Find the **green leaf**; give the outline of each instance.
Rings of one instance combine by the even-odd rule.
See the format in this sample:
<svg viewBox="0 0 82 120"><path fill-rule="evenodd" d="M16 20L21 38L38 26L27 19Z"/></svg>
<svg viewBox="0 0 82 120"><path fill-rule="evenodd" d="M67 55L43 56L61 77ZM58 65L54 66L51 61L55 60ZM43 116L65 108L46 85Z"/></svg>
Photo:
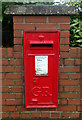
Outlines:
<svg viewBox="0 0 82 120"><path fill-rule="evenodd" d="M79 35L75 35L74 37L79 38L80 36Z"/></svg>
<svg viewBox="0 0 82 120"><path fill-rule="evenodd" d="M81 30L76 30L76 34L77 33Z"/></svg>
<svg viewBox="0 0 82 120"><path fill-rule="evenodd" d="M70 27L73 27L79 24L77 23L73 23L75 24L71 24Z"/></svg>
<svg viewBox="0 0 82 120"><path fill-rule="evenodd" d="M77 42L81 43L82 41L82 39L80 39L75 42Z"/></svg>
<svg viewBox="0 0 82 120"><path fill-rule="evenodd" d="M4 14L6 14L6 10L5 9Z"/></svg>

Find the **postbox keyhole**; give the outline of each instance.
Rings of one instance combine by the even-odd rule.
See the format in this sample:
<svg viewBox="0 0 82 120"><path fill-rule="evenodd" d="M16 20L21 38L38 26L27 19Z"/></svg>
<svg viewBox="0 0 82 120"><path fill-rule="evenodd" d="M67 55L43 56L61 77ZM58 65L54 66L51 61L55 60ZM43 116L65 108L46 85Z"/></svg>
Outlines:
<svg viewBox="0 0 82 120"><path fill-rule="evenodd" d="M33 78L34 85L35 84L37 83L37 78Z"/></svg>
<svg viewBox="0 0 82 120"><path fill-rule="evenodd" d="M36 79L34 79L34 83L36 83Z"/></svg>

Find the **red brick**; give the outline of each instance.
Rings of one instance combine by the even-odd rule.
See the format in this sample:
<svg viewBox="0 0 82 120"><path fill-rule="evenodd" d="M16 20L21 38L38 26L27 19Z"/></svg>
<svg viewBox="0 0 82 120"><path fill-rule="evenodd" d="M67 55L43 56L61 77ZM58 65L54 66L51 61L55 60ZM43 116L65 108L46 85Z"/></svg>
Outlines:
<svg viewBox="0 0 82 120"><path fill-rule="evenodd" d="M79 92L78 94L78 98L81 98L82 94L82 92Z"/></svg>
<svg viewBox="0 0 82 120"><path fill-rule="evenodd" d="M0 100L0 107L4 102L5 104L5 100Z"/></svg>
<svg viewBox="0 0 82 120"><path fill-rule="evenodd" d="M77 113L71 113L71 118L79 118L79 115L81 114Z"/></svg>
<svg viewBox="0 0 82 120"><path fill-rule="evenodd" d="M79 87L77 86L75 90L75 92L82 92L82 87L81 86Z"/></svg>
<svg viewBox="0 0 82 120"><path fill-rule="evenodd" d="M69 44L69 38L61 38L60 40L60 44Z"/></svg>
<svg viewBox="0 0 82 120"><path fill-rule="evenodd" d="M27 109L23 106L17 106L17 111L27 111Z"/></svg>
<svg viewBox="0 0 82 120"><path fill-rule="evenodd" d="M59 104L63 105L67 104L67 100L62 100L64 99L61 100L60 98L59 103Z"/></svg>
<svg viewBox="0 0 82 120"><path fill-rule="evenodd" d="M16 86L23 86L23 81L19 80L15 82L16 84Z"/></svg>
<svg viewBox="0 0 82 120"><path fill-rule="evenodd" d="M80 86L82 86L82 80L80 80Z"/></svg>
<svg viewBox="0 0 82 120"><path fill-rule="evenodd" d="M61 113L61 117L63 118L67 118L71 115L68 113Z"/></svg>
<svg viewBox="0 0 82 120"><path fill-rule="evenodd" d="M75 59L75 65L82 65L82 60L80 59Z"/></svg>
<svg viewBox="0 0 82 120"><path fill-rule="evenodd" d="M40 117L40 113L38 112L33 112L35 113L31 113L31 117Z"/></svg>
<svg viewBox="0 0 82 120"><path fill-rule="evenodd" d="M82 117L82 113L80 113L80 117Z"/></svg>
<svg viewBox="0 0 82 120"><path fill-rule="evenodd" d="M11 73L7 73L6 75L6 79L22 79L22 74L18 73L13 74Z"/></svg>
<svg viewBox="0 0 82 120"><path fill-rule="evenodd" d="M65 45L67 46L63 45L61 46L60 47L60 51L65 51L63 52L68 51L69 51L69 46Z"/></svg>
<svg viewBox="0 0 82 120"><path fill-rule="evenodd" d="M78 58L82 58L82 53L81 55L82 51L82 48L78 47L77 49L78 53L78 55L77 53Z"/></svg>
<svg viewBox="0 0 82 120"><path fill-rule="evenodd" d="M2 66L0 66L0 73L4 72L2 70Z"/></svg>
<svg viewBox="0 0 82 120"><path fill-rule="evenodd" d="M50 117L50 112L42 112L41 115L41 117Z"/></svg>
<svg viewBox="0 0 82 120"><path fill-rule="evenodd" d="M67 79L68 78L67 73L60 73L60 79Z"/></svg>
<svg viewBox="0 0 82 120"><path fill-rule="evenodd" d="M60 111L76 111L76 106L70 106L66 105L68 106L59 106L57 110Z"/></svg>
<svg viewBox="0 0 82 120"><path fill-rule="evenodd" d="M4 99L14 99L15 97L15 95L13 94L7 93L9 94L3 94L2 97Z"/></svg>
<svg viewBox="0 0 82 120"><path fill-rule="evenodd" d="M82 73L74 73L72 74L73 73L69 74L69 78L74 79L80 79L82 75L80 74Z"/></svg>
<svg viewBox="0 0 82 120"><path fill-rule="evenodd" d="M0 113L0 118L3 118L2 117L2 113ZM3 119L1 119L1 120L2 120Z"/></svg>
<svg viewBox="0 0 82 120"><path fill-rule="evenodd" d="M0 104L1 106L4 102L5 104L5 100L0 100Z"/></svg>
<svg viewBox="0 0 82 120"><path fill-rule="evenodd" d="M2 65L8 65L8 60L6 59L2 59Z"/></svg>
<svg viewBox="0 0 82 120"><path fill-rule="evenodd" d="M77 48L78 54L81 54L82 52L82 48L78 47Z"/></svg>
<svg viewBox="0 0 82 120"><path fill-rule="evenodd" d="M2 68L2 72L14 72L14 67L5 66L3 67Z"/></svg>
<svg viewBox="0 0 82 120"><path fill-rule="evenodd" d="M8 58L12 58L13 56L13 48L7 48L7 56Z"/></svg>
<svg viewBox="0 0 82 120"><path fill-rule="evenodd" d="M22 58L22 52L18 52L20 53L14 53L14 58Z"/></svg>
<svg viewBox="0 0 82 120"><path fill-rule="evenodd" d="M81 53L82 53L82 49L80 47L80 52L78 50L78 55L77 53L78 58L82 58L82 54Z"/></svg>
<svg viewBox="0 0 82 120"><path fill-rule="evenodd" d="M35 30L35 25L33 24L14 24L14 30L24 30L22 31L29 30Z"/></svg>
<svg viewBox="0 0 82 120"><path fill-rule="evenodd" d="M6 105L23 105L23 100L6 100Z"/></svg>
<svg viewBox="0 0 82 120"><path fill-rule="evenodd" d="M70 53L70 57L72 58L76 58L77 56L77 49L76 48L72 48L71 46Z"/></svg>
<svg viewBox="0 0 82 120"><path fill-rule="evenodd" d="M15 45L14 47L14 51L17 52L22 52L22 46L20 45Z"/></svg>
<svg viewBox="0 0 82 120"><path fill-rule="evenodd" d="M17 112L13 113L11 113L11 118L18 118L19 117L19 113Z"/></svg>
<svg viewBox="0 0 82 120"><path fill-rule="evenodd" d="M80 92L80 87L73 87L69 86L71 87L67 86L65 88L64 86L64 91L67 92Z"/></svg>
<svg viewBox="0 0 82 120"><path fill-rule="evenodd" d="M80 100L68 100L68 104L73 105L80 105Z"/></svg>
<svg viewBox="0 0 82 120"><path fill-rule="evenodd" d="M22 65L23 64L23 60L21 60L23 59L19 60L15 59L17 60L13 59L15 60L10 60L10 65Z"/></svg>
<svg viewBox="0 0 82 120"><path fill-rule="evenodd" d="M16 23L22 23L23 21L23 17L21 16L13 16L13 22Z"/></svg>
<svg viewBox="0 0 82 120"><path fill-rule="evenodd" d="M59 88L59 92L62 92L63 91L63 87L61 85Z"/></svg>
<svg viewBox="0 0 82 120"><path fill-rule="evenodd" d="M60 55L61 58L69 58L69 53L67 52L61 52Z"/></svg>
<svg viewBox="0 0 82 120"><path fill-rule="evenodd" d="M67 86L63 89L67 92L80 92L80 87L76 86L78 87L70 87L72 86L69 87Z"/></svg>
<svg viewBox="0 0 82 120"><path fill-rule="evenodd" d="M52 112L51 115L51 117L59 117L60 114L58 113Z"/></svg>
<svg viewBox="0 0 82 120"><path fill-rule="evenodd" d="M61 31L60 33L60 37L69 37L70 34L69 31Z"/></svg>
<svg viewBox="0 0 82 120"><path fill-rule="evenodd" d="M82 106L78 106L77 109L77 111L82 111Z"/></svg>
<svg viewBox="0 0 82 120"><path fill-rule="evenodd" d="M2 47L0 47L0 58L2 58Z"/></svg>
<svg viewBox="0 0 82 120"><path fill-rule="evenodd" d="M64 64L67 65L74 65L74 59L65 59L65 60Z"/></svg>
<svg viewBox="0 0 82 120"><path fill-rule="evenodd" d="M60 30L70 30L70 24L60 24Z"/></svg>
<svg viewBox="0 0 82 120"><path fill-rule="evenodd" d="M61 93L59 97L62 98L77 98L77 93Z"/></svg>
<svg viewBox="0 0 82 120"><path fill-rule="evenodd" d="M0 72L1 72L0 75L0 84L1 86L2 82L1 80L4 79L5 78L5 74L3 73L3 79L2 77L2 69Z"/></svg>
<svg viewBox="0 0 82 120"><path fill-rule="evenodd" d="M37 24L36 26L36 30L57 30L58 28L57 24Z"/></svg>
<svg viewBox="0 0 82 120"><path fill-rule="evenodd" d="M80 53L81 54L77 54L78 59L79 58L82 58L82 54Z"/></svg>
<svg viewBox="0 0 82 120"><path fill-rule="evenodd" d="M45 23L46 21L46 16L26 16L25 19L26 22L29 23Z"/></svg>
<svg viewBox="0 0 82 120"><path fill-rule="evenodd" d="M70 23L70 17L68 16L49 16L49 22L54 23Z"/></svg>
<svg viewBox="0 0 82 120"><path fill-rule="evenodd" d="M77 80L60 80L60 85L78 85L79 83L79 81Z"/></svg>
<svg viewBox="0 0 82 120"><path fill-rule="evenodd" d="M15 111L15 106L4 106L3 105L2 110L7 112L10 111Z"/></svg>
<svg viewBox="0 0 82 120"><path fill-rule="evenodd" d="M5 77L5 73L0 73L0 79L2 80L3 79L4 81Z"/></svg>
<svg viewBox="0 0 82 120"><path fill-rule="evenodd" d="M9 87L2 87L2 92L9 92Z"/></svg>
<svg viewBox="0 0 82 120"><path fill-rule="evenodd" d="M4 46L2 49L2 58L5 58L6 56L6 48Z"/></svg>
<svg viewBox="0 0 82 120"><path fill-rule="evenodd" d="M21 45L22 43L22 38L14 38L14 44Z"/></svg>
<svg viewBox="0 0 82 120"><path fill-rule="evenodd" d="M9 116L10 115L6 112L4 113L2 113L2 118L8 118Z"/></svg>
<svg viewBox="0 0 82 120"><path fill-rule="evenodd" d="M5 100L1 100L3 101L0 101L0 105L5 105Z"/></svg>
<svg viewBox="0 0 82 120"><path fill-rule="evenodd" d="M61 67L60 70L60 72L80 72L80 67Z"/></svg>
<svg viewBox="0 0 82 120"><path fill-rule="evenodd" d="M3 86L13 86L14 85L14 81L12 80L3 80L2 83Z"/></svg>
<svg viewBox="0 0 82 120"><path fill-rule="evenodd" d="M23 92L23 88L21 88L13 87L12 89L11 87L11 92L15 92L18 93Z"/></svg>
<svg viewBox="0 0 82 120"><path fill-rule="evenodd" d="M34 111L35 113L36 109L37 108L31 108L29 109L25 108L24 104L23 106L17 106L17 111L19 111L23 112L28 111L29 112L30 111Z"/></svg>
<svg viewBox="0 0 82 120"><path fill-rule="evenodd" d="M16 67L16 72L23 72L23 67Z"/></svg>
<svg viewBox="0 0 82 120"><path fill-rule="evenodd" d="M23 31L14 31L14 37L23 37L22 32Z"/></svg>
<svg viewBox="0 0 82 120"><path fill-rule="evenodd" d="M19 95L17 92L16 97L16 98L21 99L23 99L23 94L19 93Z"/></svg>
<svg viewBox="0 0 82 120"><path fill-rule="evenodd" d="M0 86L0 93L2 92L2 87ZM1 95L1 94L0 95Z"/></svg>
<svg viewBox="0 0 82 120"><path fill-rule="evenodd" d="M0 65L3 65L3 63L2 63L2 59L0 59ZM2 57L1 57L2 58Z"/></svg>
<svg viewBox="0 0 82 120"><path fill-rule="evenodd" d="M70 54L70 57L73 58L77 58L77 55L75 54Z"/></svg>
<svg viewBox="0 0 82 120"><path fill-rule="evenodd" d="M21 113L21 118L29 118L29 115L31 114L27 113Z"/></svg>

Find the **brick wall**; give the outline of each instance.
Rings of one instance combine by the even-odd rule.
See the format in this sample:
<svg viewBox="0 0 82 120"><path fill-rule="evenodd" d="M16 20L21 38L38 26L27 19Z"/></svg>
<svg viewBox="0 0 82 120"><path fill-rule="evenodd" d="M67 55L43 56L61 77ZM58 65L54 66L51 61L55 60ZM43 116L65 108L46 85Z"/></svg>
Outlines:
<svg viewBox="0 0 82 120"><path fill-rule="evenodd" d="M2 112L3 110L2 117L4 119L11 119L15 118L19 119L30 118L56 118L54 119L61 118L59 119L68 118L75 119L79 118L80 119L82 115L81 114L81 101L80 97L81 97L80 91L81 91L80 85L82 85L81 81L80 83L81 77L81 57L82 48L76 47L78 48L73 47L69 47L69 40L70 32L69 34L70 24L70 17L68 16L15 16L13 17L14 39L14 47L10 48L2 48L2 93L3 91L2 98ZM23 31L25 30L59 30L60 32L60 41L59 70L59 83L58 102L58 108L53 108L47 109L43 108L35 109L27 109L25 108L24 95L24 74L23 67L24 69L23 56Z"/></svg>

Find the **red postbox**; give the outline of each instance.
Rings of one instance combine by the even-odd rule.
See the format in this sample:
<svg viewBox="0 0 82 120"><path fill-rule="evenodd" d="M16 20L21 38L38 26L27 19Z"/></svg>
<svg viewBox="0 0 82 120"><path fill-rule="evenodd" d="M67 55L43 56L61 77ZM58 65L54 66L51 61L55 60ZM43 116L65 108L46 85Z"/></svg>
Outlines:
<svg viewBox="0 0 82 120"><path fill-rule="evenodd" d="M25 107L28 108L54 108L58 107L58 70L59 52L59 31L24 31L24 64L25 82Z"/></svg>

